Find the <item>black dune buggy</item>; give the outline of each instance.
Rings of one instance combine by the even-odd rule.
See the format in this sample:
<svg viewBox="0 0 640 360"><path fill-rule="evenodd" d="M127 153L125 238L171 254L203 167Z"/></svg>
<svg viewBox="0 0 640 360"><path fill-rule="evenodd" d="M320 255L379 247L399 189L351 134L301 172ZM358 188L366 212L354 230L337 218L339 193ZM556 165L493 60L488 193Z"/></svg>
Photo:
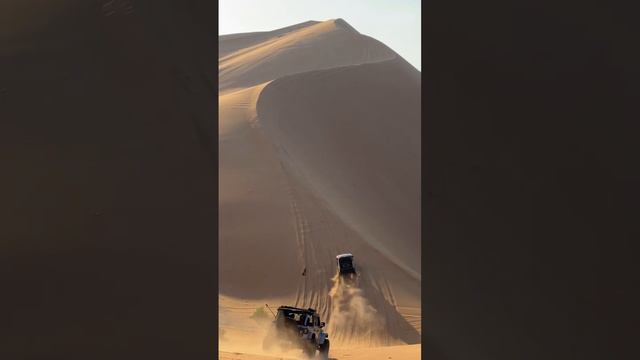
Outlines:
<svg viewBox="0 0 640 360"><path fill-rule="evenodd" d="M328 359L329 348L330 344L327 333L323 331L325 323L320 321L319 316L315 310L311 308L305 309L288 306L280 306L277 310L275 318L269 331L263 342L263 348L268 351L277 346L284 348L292 347L301 348L307 356L312 358L318 350L321 359L326 360Z"/></svg>
<svg viewBox="0 0 640 360"><path fill-rule="evenodd" d="M344 277L346 275L352 277L356 275L356 271L355 266L353 260L354 256L349 253L344 253L346 254L337 255L336 258L338 269L339 274Z"/></svg>

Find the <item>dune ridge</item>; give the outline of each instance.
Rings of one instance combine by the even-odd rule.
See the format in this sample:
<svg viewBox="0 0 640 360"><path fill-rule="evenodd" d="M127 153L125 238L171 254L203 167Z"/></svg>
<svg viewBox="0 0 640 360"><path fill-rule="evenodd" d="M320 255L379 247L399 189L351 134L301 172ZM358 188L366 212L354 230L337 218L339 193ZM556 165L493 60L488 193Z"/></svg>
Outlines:
<svg viewBox="0 0 640 360"><path fill-rule="evenodd" d="M318 21L308 21L272 31L257 32L221 35L219 37L219 56L223 57L233 52L256 44L273 37L280 36L289 32L305 27L319 23Z"/></svg>
<svg viewBox="0 0 640 360"><path fill-rule="evenodd" d="M220 312L233 319L228 326L243 328L221 341L221 348L234 342L228 339L260 333L246 317L237 315L238 302L250 310L268 303L274 306L285 304L318 309L333 336L332 347L419 344L421 327L420 302L420 73L385 45L358 32L341 18L322 22L307 22L271 32L222 36L219 64L219 158ZM358 327L340 325L344 314L336 310L329 292L349 295L366 305L359 318L370 318L382 326L368 332ZM335 255L344 252L354 252L360 273L357 292L335 289Z"/></svg>
<svg viewBox="0 0 640 360"><path fill-rule="evenodd" d="M253 45L237 49L220 58L219 63L219 91L224 92L229 90L256 85L288 75L303 72L391 59L398 55L389 48L375 39L360 34L342 19L313 23L302 23L307 26L296 26L286 31L277 31L266 34L247 35L243 37L245 42ZM227 49L223 42L222 48Z"/></svg>

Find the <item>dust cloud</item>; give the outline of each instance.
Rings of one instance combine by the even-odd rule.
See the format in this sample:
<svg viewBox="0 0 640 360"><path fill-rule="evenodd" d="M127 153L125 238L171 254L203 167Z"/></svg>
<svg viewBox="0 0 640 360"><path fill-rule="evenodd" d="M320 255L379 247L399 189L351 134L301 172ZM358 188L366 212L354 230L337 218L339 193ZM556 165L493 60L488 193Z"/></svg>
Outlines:
<svg viewBox="0 0 640 360"><path fill-rule="evenodd" d="M272 318L262 319L238 318L221 312L220 317L220 322L226 325L223 333L219 334L219 344L220 350L226 352L237 355L248 354L267 356L286 359L293 359L308 360L298 348L282 346L274 337L276 334L270 331L272 326ZM266 342L268 346L264 346Z"/></svg>
<svg viewBox="0 0 640 360"><path fill-rule="evenodd" d="M333 286L329 293L331 300L331 314L328 323L328 333L333 344L346 345L350 345L357 344L371 346L380 345L387 345L388 339L384 336L386 323L384 318L369 302L365 296L363 289L359 285L359 277L351 279L337 275L332 278Z"/></svg>

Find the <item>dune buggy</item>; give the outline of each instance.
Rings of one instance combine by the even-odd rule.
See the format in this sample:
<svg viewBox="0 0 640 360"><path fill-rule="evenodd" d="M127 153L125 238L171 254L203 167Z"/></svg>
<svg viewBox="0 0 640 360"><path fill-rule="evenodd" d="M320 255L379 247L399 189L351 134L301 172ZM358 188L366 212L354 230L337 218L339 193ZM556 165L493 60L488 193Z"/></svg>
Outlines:
<svg viewBox="0 0 640 360"><path fill-rule="evenodd" d="M288 306L279 306L274 320L267 335L263 341L263 348L268 351L277 346L286 349L292 347L301 348L306 355L311 358L318 351L321 359L327 360L330 344L327 333L323 331L325 323L320 321L320 317L315 310L311 308L305 309Z"/></svg>
<svg viewBox="0 0 640 360"><path fill-rule="evenodd" d="M349 275L350 276L355 276L356 272L355 266L353 260L354 256L349 253L344 253L346 254L337 255L336 258L338 269L338 271L341 276Z"/></svg>

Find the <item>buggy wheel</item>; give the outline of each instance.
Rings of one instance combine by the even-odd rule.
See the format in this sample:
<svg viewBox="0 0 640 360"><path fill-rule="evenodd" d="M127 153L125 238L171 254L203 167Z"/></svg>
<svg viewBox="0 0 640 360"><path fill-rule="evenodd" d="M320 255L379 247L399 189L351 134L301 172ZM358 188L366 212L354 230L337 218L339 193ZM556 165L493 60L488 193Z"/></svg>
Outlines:
<svg viewBox="0 0 640 360"><path fill-rule="evenodd" d="M314 343L309 342L303 347L304 355L310 359L312 359L314 356L316 351L316 347Z"/></svg>
<svg viewBox="0 0 640 360"><path fill-rule="evenodd" d="M319 349L320 359L324 360L328 360L328 356L330 345L330 343L328 339L326 339L323 344L320 345Z"/></svg>

